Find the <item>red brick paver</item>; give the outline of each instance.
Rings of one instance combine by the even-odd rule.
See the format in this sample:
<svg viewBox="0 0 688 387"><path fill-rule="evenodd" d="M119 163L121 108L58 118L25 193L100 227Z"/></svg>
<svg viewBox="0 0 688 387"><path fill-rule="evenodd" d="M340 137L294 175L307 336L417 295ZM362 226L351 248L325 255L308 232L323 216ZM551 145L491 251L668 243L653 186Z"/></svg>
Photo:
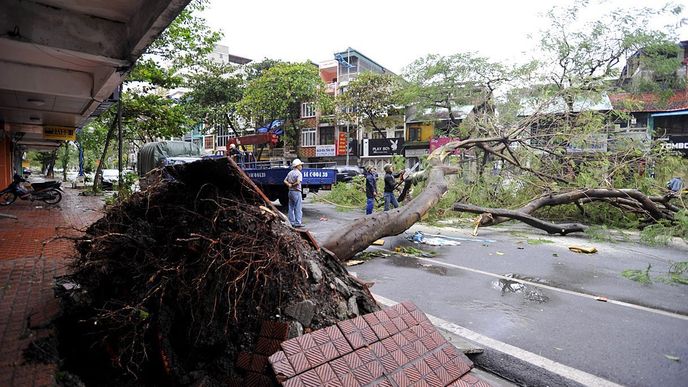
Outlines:
<svg viewBox="0 0 688 387"><path fill-rule="evenodd" d="M380 311L340 322L335 325L282 342L281 349L269 357L269 362L278 381L285 386L395 386L399 387L414 386L490 386L486 382L468 373L474 364L442 336L423 313L412 303L407 301Z"/></svg>
<svg viewBox="0 0 688 387"><path fill-rule="evenodd" d="M56 206L48 206L41 202L18 201L8 207L0 207L0 213L17 216L17 220L0 218L0 386L54 386L55 365L25 364L21 354L31 341L50 334L44 327L60 309L53 295L53 277L65 274L67 259L74 253L71 240L52 240L58 235L79 235L75 229L82 229L102 216L101 210L103 206L101 198L77 196L78 191L65 188L64 200Z"/></svg>

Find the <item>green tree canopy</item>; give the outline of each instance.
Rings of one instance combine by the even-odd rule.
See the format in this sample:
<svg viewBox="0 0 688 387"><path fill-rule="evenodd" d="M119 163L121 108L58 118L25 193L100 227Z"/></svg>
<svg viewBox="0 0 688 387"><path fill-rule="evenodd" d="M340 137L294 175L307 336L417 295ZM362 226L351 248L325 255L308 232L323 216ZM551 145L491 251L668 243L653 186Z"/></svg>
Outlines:
<svg viewBox="0 0 688 387"><path fill-rule="evenodd" d="M401 100L399 95L400 87L400 79L394 75L369 72L365 72L360 74L347 85L345 92L338 96L336 102L338 113L349 121L357 122L361 121L370 126L384 136L382 129L391 124L390 117L392 109L399 106Z"/></svg>
<svg viewBox="0 0 688 387"><path fill-rule="evenodd" d="M458 127L459 121L453 112L458 106L467 105L474 105L477 111L489 113L494 113L492 98L497 88L514 77L515 70L504 65L473 53L459 53L447 56L443 56L434 54L418 59L405 68L404 75L408 82L403 92L404 100L407 104L413 105L418 111L441 109L448 111L450 127Z"/></svg>
<svg viewBox="0 0 688 387"><path fill-rule="evenodd" d="M245 86L245 75L235 66L208 61L197 70L189 76L185 86L190 90L183 96L183 104L188 115L195 122L203 122L210 128L224 127L230 124L236 131L238 127L236 120L236 104L242 99Z"/></svg>
<svg viewBox="0 0 688 387"><path fill-rule="evenodd" d="M248 121L261 125L277 119L284 119L287 123L284 127L291 127L286 133L292 145L298 145L300 128L300 104L306 102L322 103L324 99L324 84L320 78L318 68L311 63L279 63L263 71L259 77L252 80L248 83L242 99L238 104L238 111Z"/></svg>

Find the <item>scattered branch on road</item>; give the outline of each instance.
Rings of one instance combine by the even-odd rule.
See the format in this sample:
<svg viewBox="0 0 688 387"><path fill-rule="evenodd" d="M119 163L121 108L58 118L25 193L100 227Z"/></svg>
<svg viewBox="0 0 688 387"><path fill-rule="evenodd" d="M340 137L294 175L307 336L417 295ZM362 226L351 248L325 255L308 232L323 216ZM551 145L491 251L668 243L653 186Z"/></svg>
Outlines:
<svg viewBox="0 0 688 387"><path fill-rule="evenodd" d="M576 204L584 212L583 204L597 202L607 203L623 210L636 213L642 216L645 224L657 222L661 220L672 221L679 208L669 203L674 195L656 196L648 196L637 190L631 189L578 189L567 192L547 194L533 200L517 210L498 209L481 207L463 203L457 203L452 207L455 211L489 215L480 218L479 226L489 226L499 224L511 219L518 220L552 234L558 234L565 235L569 233L586 231L587 227L581 224L556 224L544 221L531 215L540 208L568 204Z"/></svg>

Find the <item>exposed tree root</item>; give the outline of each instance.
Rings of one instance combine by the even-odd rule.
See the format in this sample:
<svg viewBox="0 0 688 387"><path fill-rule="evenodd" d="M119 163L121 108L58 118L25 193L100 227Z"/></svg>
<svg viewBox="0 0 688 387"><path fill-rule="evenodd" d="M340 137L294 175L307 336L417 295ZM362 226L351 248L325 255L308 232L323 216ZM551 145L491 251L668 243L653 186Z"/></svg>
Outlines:
<svg viewBox="0 0 688 387"><path fill-rule="evenodd" d="M292 229L281 222L281 218L245 175L227 160L208 160L165 169L162 180L113 208L100 220L88 228L85 235L77 241L79 255L72 264L73 273L65 279L79 287L63 296L65 316L61 324L71 347L66 356L81 357L82 366L91 368L84 377L94 384L119 384L129 376L143 384L188 384L202 376L220 382L230 377L241 377L241 371L235 368L236 353L254 347L262 320L298 321L285 312L290 305L309 300L316 305L315 313L303 328L320 328L360 313L378 310L367 288L351 277L340 263L324 251L317 250ZM82 357L87 353L94 353L87 359Z"/></svg>

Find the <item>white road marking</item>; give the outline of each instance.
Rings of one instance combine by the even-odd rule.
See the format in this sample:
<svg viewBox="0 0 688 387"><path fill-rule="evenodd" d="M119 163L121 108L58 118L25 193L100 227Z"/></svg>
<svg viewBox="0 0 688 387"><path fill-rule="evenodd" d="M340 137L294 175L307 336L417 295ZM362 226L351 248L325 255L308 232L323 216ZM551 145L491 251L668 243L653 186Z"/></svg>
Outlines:
<svg viewBox="0 0 688 387"><path fill-rule="evenodd" d="M482 346L491 348L519 359L578 383L588 386L603 386L616 387L620 385L599 377L540 356L536 354L480 334L476 332L426 313L426 315L434 325L440 328L472 341ZM386 306L391 306L399 303L395 301L373 293L374 298L380 303Z"/></svg>
<svg viewBox="0 0 688 387"><path fill-rule="evenodd" d="M414 256L412 258L444 266L472 272L510 281L563 293L576 296L590 299L599 302L600 297L604 298L607 303L621 306L652 313L688 321L688 316L681 314L671 312L652 308L630 303L607 298L602 295L593 295L574 291L520 279L509 277L502 275L481 270L448 263L429 258Z"/></svg>

